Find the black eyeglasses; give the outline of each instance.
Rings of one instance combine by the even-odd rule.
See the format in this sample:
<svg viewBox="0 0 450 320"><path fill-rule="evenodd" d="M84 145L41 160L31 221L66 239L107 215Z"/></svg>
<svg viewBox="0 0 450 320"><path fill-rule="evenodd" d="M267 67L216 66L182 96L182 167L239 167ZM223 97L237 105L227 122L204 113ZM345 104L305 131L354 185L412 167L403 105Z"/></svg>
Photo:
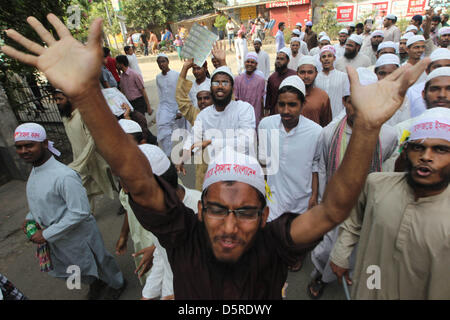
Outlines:
<svg viewBox="0 0 450 320"><path fill-rule="evenodd" d="M208 206L203 206L203 209L206 214L213 219L222 220L231 213L234 213L235 217L240 221L246 222L255 220L262 215L262 210L257 208L251 208L237 209L233 210L226 208L214 205Z"/></svg>

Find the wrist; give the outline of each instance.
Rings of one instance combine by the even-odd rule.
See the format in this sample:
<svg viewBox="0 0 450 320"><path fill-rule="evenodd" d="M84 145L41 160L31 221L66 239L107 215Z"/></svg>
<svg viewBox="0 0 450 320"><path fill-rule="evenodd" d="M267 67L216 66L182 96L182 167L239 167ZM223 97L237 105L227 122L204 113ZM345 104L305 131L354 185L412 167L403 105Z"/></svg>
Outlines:
<svg viewBox="0 0 450 320"><path fill-rule="evenodd" d="M92 104L92 100L94 96L99 96L103 97L103 95L101 91L101 88L98 82L94 82L96 83L86 84L85 89L86 90L84 90L78 94L69 96L70 99L72 103L78 107L78 106L82 106L87 104L90 105Z"/></svg>

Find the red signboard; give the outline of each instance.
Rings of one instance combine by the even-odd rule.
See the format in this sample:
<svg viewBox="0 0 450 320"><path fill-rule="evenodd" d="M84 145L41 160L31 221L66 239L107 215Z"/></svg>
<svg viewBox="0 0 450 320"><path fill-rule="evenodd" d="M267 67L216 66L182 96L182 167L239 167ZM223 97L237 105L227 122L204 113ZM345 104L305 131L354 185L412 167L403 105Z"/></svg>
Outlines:
<svg viewBox="0 0 450 320"><path fill-rule="evenodd" d="M277 1L271 2L266 4L266 8L274 8L283 7L300 5L309 4L310 2L310 0L293 0L291 1Z"/></svg>
<svg viewBox="0 0 450 320"><path fill-rule="evenodd" d="M388 10L388 1L384 1L386 2L381 2L373 3L373 10L376 11L378 12L376 13L387 12Z"/></svg>
<svg viewBox="0 0 450 320"><path fill-rule="evenodd" d="M412 16L418 14L423 14L425 11L425 7L427 3L427 0L409 0L407 14L407 16Z"/></svg>
<svg viewBox="0 0 450 320"><path fill-rule="evenodd" d="M337 7L337 21L340 22L351 22L353 21L354 11L354 6L352 5L348 6L343 6Z"/></svg>

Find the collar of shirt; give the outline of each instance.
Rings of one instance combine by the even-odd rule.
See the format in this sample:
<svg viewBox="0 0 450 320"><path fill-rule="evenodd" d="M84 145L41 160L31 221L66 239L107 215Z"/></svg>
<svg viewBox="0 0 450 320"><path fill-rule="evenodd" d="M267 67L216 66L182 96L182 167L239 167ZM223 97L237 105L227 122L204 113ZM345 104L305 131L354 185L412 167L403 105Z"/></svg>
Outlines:
<svg viewBox="0 0 450 320"><path fill-rule="evenodd" d="M295 135L296 132L298 127L299 127L302 121L303 116L301 115L300 114L298 124L288 132L286 130L281 120L281 115L279 120L279 124L278 126L281 132L282 134L283 132L286 136L290 136Z"/></svg>

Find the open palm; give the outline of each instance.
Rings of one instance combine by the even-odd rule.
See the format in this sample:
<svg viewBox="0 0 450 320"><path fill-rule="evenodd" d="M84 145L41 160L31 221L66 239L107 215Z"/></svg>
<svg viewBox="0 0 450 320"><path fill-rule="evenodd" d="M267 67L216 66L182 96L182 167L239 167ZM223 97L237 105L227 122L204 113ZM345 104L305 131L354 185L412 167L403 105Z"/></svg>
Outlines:
<svg viewBox="0 0 450 320"><path fill-rule="evenodd" d="M422 60L414 66L405 66L400 68L382 80L370 85L364 86L360 85L358 74L353 67L347 67L351 88L351 98L352 104L355 108L359 118L364 121L364 124L370 128L379 128L385 122L392 117L395 112L400 108L407 90L419 77L424 71L430 62L429 57Z"/></svg>
<svg viewBox="0 0 450 320"><path fill-rule="evenodd" d="M28 22L49 47L44 47L24 37L14 30L7 30L7 35L21 45L36 55L27 54L8 46L2 47L2 51L6 54L22 62L33 66L43 72L52 85L60 89L69 97L76 97L84 92L91 85L99 85L100 67L102 62L101 33L101 19L95 20L91 26L87 45L84 45L72 37L69 30L66 27L55 15L50 14L46 17L56 30L60 40L55 40L48 30L46 30L40 22L32 16L27 19Z"/></svg>

